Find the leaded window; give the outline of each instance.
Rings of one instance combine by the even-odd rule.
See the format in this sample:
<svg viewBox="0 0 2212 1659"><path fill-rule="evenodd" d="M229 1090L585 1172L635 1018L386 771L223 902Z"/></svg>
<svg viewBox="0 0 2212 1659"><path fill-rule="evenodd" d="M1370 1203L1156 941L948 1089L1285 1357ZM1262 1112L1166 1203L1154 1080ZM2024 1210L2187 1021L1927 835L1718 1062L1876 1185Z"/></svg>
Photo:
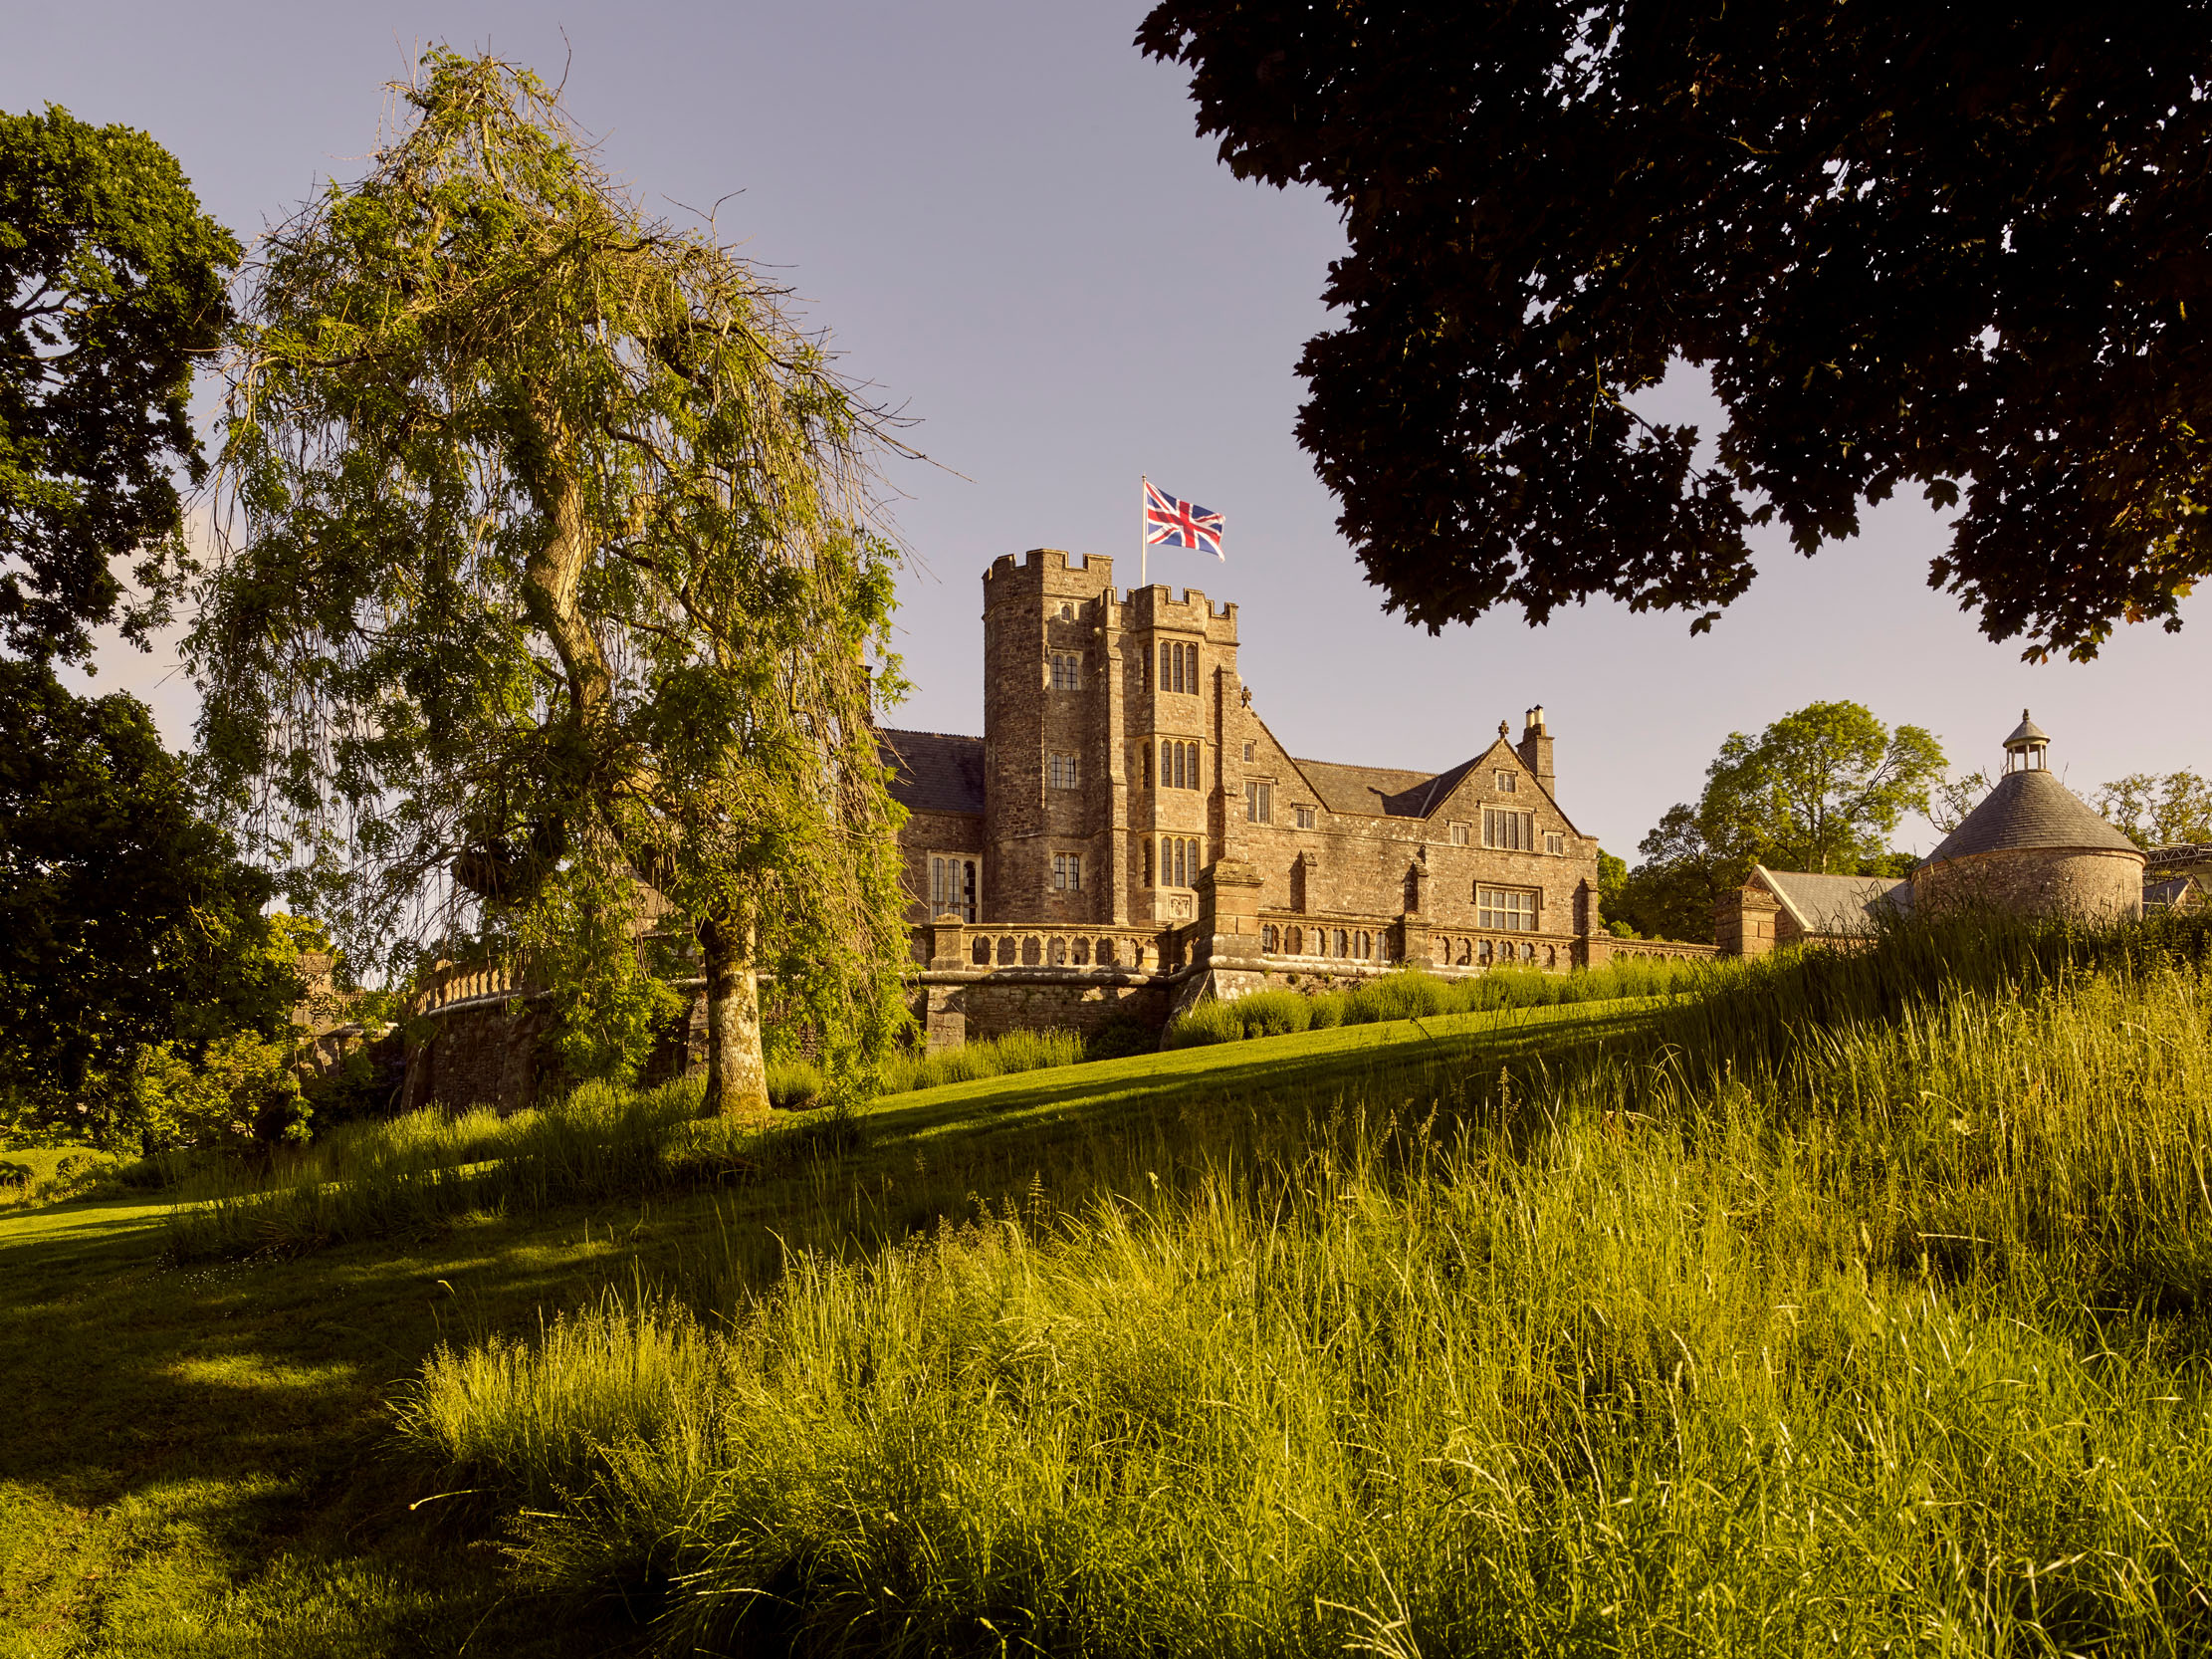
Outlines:
<svg viewBox="0 0 2212 1659"><path fill-rule="evenodd" d="M1530 890L1477 886L1476 895L1477 926L1488 929L1515 931L1533 931L1537 927L1538 895Z"/></svg>
<svg viewBox="0 0 2212 1659"><path fill-rule="evenodd" d="M1534 813L1486 808L1482 812L1482 844L1487 847L1508 850L1533 851L1535 843Z"/></svg>

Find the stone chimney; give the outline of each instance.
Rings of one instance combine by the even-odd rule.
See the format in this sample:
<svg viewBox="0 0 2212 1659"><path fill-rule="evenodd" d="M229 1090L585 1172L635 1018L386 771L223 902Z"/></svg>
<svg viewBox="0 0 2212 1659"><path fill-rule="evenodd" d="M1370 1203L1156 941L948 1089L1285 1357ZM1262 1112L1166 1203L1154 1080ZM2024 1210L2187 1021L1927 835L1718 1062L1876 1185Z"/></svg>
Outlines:
<svg viewBox="0 0 2212 1659"><path fill-rule="evenodd" d="M1538 705L1526 711L1524 731L1515 749L1525 766L1534 774L1547 793L1556 794L1553 740L1546 729L1544 707Z"/></svg>

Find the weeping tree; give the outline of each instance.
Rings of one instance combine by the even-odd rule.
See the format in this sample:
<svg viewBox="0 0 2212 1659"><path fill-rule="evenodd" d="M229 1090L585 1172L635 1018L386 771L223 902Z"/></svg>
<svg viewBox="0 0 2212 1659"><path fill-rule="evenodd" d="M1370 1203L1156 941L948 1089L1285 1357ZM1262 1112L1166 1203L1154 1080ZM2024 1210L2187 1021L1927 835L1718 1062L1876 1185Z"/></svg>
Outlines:
<svg viewBox="0 0 2212 1659"><path fill-rule="evenodd" d="M810 1031L832 1070L858 1077L898 1028L905 939L894 849L898 817L874 743L873 702L888 687L892 555L868 527L868 460L889 437L767 284L712 234L655 220L610 181L549 88L514 65L436 51L398 94L399 127L359 182L332 187L269 237L242 296L220 459L226 537L203 575L190 656L205 694L202 741L243 822L355 950L398 961L466 923L553 965L573 1052L605 1069L637 1060L670 1004L640 945L689 928L709 988L709 1098L720 1111L766 1109L760 980L789 1026Z"/></svg>

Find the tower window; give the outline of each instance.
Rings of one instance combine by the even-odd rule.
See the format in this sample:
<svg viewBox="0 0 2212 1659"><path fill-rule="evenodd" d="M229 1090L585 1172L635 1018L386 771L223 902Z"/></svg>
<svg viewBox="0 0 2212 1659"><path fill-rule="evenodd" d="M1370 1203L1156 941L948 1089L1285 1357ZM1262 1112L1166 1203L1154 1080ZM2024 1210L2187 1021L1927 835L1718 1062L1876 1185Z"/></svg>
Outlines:
<svg viewBox="0 0 2212 1659"><path fill-rule="evenodd" d="M1184 888L1193 886L1202 867L1202 854L1199 841L1195 838L1170 836L1161 838L1160 853L1161 885Z"/></svg>
<svg viewBox="0 0 2212 1659"><path fill-rule="evenodd" d="M1142 777L1143 787L1149 790L1154 787L1154 757L1152 745L1148 742L1143 746Z"/></svg>
<svg viewBox="0 0 2212 1659"><path fill-rule="evenodd" d="M1048 777L1050 788L1072 790L1078 788L1078 756L1071 754L1053 754L1048 757Z"/></svg>
<svg viewBox="0 0 2212 1659"><path fill-rule="evenodd" d="M1162 692L1189 694L1199 691L1198 670L1198 646L1176 642L1163 642L1160 646L1160 665L1159 688Z"/></svg>
<svg viewBox="0 0 2212 1659"><path fill-rule="evenodd" d="M1082 885L1081 876L1082 857L1080 853L1055 853L1053 857L1053 888L1059 891L1079 891Z"/></svg>
<svg viewBox="0 0 2212 1659"><path fill-rule="evenodd" d="M1161 788L1197 789L1202 787L1199 744L1168 741L1163 743L1161 751Z"/></svg>
<svg viewBox="0 0 2212 1659"><path fill-rule="evenodd" d="M1155 850L1153 841L1149 837L1144 841L1143 864L1143 884L1148 887L1153 886L1156 880Z"/></svg>
<svg viewBox="0 0 2212 1659"><path fill-rule="evenodd" d="M1059 612L1060 619L1071 621L1075 619L1076 613L1075 606L1070 602L1062 602Z"/></svg>
<svg viewBox="0 0 2212 1659"><path fill-rule="evenodd" d="M1065 653L1054 653L1051 657L1051 685L1054 690L1076 691L1081 689L1082 675L1082 660L1079 654Z"/></svg>

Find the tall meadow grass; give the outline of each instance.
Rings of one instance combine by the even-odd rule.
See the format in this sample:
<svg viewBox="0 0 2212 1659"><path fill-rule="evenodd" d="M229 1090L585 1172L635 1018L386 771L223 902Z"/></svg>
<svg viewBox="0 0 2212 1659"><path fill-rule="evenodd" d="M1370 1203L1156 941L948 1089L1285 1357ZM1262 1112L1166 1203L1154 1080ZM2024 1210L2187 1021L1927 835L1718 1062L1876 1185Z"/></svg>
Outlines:
<svg viewBox="0 0 2212 1659"><path fill-rule="evenodd" d="M533 1213L554 1205L612 1195L648 1193L770 1170L818 1144L842 1145L859 1134L851 1114L831 1111L774 1127L701 1114L702 1083L690 1078L645 1091L588 1082L553 1104L503 1117L486 1109L448 1115L433 1109L346 1128L272 1169L214 1171L182 1188L168 1218L171 1252L179 1258L297 1253L321 1247L441 1227L470 1212Z"/></svg>
<svg viewBox="0 0 2212 1659"><path fill-rule="evenodd" d="M557 1595L629 1599L662 1652L1138 1655L1659 1653L2184 1654L2212 1645L2212 1408L2202 1370L2212 1312L2212 1010L2202 976L2207 929L2145 927L2109 936L2030 927L1975 939L1899 933L1874 951L1761 966L1665 1012L1639 1045L1562 1050L1492 1075L1398 1077L1310 1098L1288 1090L1251 1117L1233 1156L1193 1155L1160 1180L1158 1145L1099 1148L1092 1196L992 1205L867 1256L798 1252L766 1288L633 1297L564 1314L535 1336L442 1350L398 1404L401 1434L450 1481L485 1494L525 1574Z"/></svg>

